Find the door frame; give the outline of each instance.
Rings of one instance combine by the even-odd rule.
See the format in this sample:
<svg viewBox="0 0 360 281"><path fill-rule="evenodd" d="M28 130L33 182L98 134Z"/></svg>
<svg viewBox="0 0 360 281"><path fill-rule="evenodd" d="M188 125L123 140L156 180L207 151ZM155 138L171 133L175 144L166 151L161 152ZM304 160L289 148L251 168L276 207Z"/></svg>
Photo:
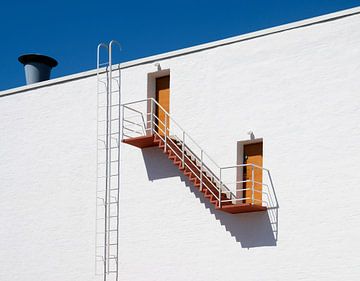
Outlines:
<svg viewBox="0 0 360 281"><path fill-rule="evenodd" d="M255 138L257 139L238 141L237 144L237 165L241 165L244 164L244 146L246 145L260 143L264 144L263 143L263 138ZM236 181L242 181L244 180L243 173L243 167L238 167L236 173ZM243 183L237 183L235 187L240 189L243 188ZM263 150L263 152L262 154L264 160L264 149ZM236 203L244 203L239 201ZM236 191L236 196L238 196L238 194ZM264 148L264 146L263 144L263 148Z"/></svg>
<svg viewBox="0 0 360 281"><path fill-rule="evenodd" d="M169 135L170 121L168 114L170 114L170 75L165 76L156 77L156 97L155 99L160 106L155 106L156 116L157 117L155 122L156 124L156 130L158 134L162 136ZM160 92L165 91L167 92L160 95Z"/></svg>
<svg viewBox="0 0 360 281"><path fill-rule="evenodd" d="M156 100L156 79L165 76L170 76L170 83L169 87L171 92L171 80L170 69L163 69L165 70L161 70L153 72L147 74L147 99L152 98ZM147 120L147 135L151 134L150 130L149 130L151 125L150 120L151 117L148 113ZM151 111L151 107L150 103L148 103L147 108L147 112L150 113ZM170 110L171 108L171 102L170 104Z"/></svg>

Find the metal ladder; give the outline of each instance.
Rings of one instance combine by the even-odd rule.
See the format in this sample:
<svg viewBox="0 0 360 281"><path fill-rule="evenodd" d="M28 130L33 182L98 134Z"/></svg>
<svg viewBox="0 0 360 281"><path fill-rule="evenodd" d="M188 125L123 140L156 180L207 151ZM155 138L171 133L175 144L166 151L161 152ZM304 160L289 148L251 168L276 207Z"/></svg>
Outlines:
<svg viewBox="0 0 360 281"><path fill-rule="evenodd" d="M116 68L112 65L112 54L113 46L117 45L121 51L121 46L117 41L113 40L108 44L100 43L97 48L97 174L96 197L96 223L95 258L95 270L96 280L113 281L117 281L119 268L118 266L119 244L119 223L120 159L120 114L121 94L120 89L121 85L120 66ZM107 54L107 60L102 61L102 53Z"/></svg>

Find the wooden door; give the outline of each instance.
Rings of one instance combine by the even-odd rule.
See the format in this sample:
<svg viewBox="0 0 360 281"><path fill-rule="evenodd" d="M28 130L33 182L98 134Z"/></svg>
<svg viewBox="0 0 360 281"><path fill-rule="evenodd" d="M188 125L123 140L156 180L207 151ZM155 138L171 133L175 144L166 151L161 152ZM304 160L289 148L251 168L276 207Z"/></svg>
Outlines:
<svg viewBox="0 0 360 281"><path fill-rule="evenodd" d="M165 76L156 79L156 100L160 105L162 107L156 106L156 117L157 115L156 121L157 127L156 125L156 130L159 134L163 136L166 132L166 135L169 135L170 120L165 112L169 113L170 107L170 76ZM165 129L165 123L166 125L166 131Z"/></svg>
<svg viewBox="0 0 360 281"><path fill-rule="evenodd" d="M244 183L244 189L248 189L243 192L243 197L246 198L242 203L252 203L253 190L252 189L253 185L252 178L252 173L254 173L254 200L255 198L254 204L258 205L262 205L262 179L263 173L262 169L254 167L254 169L252 172L252 166L247 166L243 168L243 179L249 181ZM253 143L244 145L244 159L243 164L253 164L262 167L263 163L263 145L261 141L257 143Z"/></svg>

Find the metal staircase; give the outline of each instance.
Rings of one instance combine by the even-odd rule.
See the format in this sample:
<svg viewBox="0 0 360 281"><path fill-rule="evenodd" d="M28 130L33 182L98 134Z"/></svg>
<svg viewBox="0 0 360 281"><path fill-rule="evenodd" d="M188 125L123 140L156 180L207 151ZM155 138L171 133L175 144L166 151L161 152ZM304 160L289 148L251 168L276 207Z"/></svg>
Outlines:
<svg viewBox="0 0 360 281"><path fill-rule="evenodd" d="M189 179L204 195L219 210L230 213L235 213L265 211L272 208L277 208L278 205L269 170L252 164L247 164L221 167L193 140L161 105L154 99L150 98L121 105L122 118L122 142L141 148L156 146L160 148L168 157ZM250 165L252 171L250 179L242 179L242 170ZM262 182L257 182L253 172L260 168L263 178ZM163 112L165 117L161 119L156 114L159 110Z"/></svg>
<svg viewBox="0 0 360 281"><path fill-rule="evenodd" d="M99 280L110 281L118 281L118 255L119 249L118 245L119 227L119 198L120 176L120 105L121 101L120 88L121 79L119 67L115 68L112 64L112 50L114 45L117 45L121 50L119 42L113 40L108 45L103 43L99 44L97 48L97 177L96 200L96 218L95 273ZM106 60L102 61L103 52Z"/></svg>

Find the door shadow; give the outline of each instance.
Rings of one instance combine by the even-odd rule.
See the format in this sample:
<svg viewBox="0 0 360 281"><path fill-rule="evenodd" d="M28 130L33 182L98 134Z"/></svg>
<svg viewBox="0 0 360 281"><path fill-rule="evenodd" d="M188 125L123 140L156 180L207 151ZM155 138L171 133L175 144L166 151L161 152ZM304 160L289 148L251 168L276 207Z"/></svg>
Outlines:
<svg viewBox="0 0 360 281"><path fill-rule="evenodd" d="M160 179L172 177L178 177L200 201L215 217L225 228L228 233L235 238L236 242L240 244L242 248L249 248L269 246L276 246L278 237L278 208L269 209L265 212L260 212L233 214L228 213L217 210L215 207L188 179L167 157L158 147L154 148L150 148L142 149L142 154L146 167L148 178L149 180L154 181Z"/></svg>

